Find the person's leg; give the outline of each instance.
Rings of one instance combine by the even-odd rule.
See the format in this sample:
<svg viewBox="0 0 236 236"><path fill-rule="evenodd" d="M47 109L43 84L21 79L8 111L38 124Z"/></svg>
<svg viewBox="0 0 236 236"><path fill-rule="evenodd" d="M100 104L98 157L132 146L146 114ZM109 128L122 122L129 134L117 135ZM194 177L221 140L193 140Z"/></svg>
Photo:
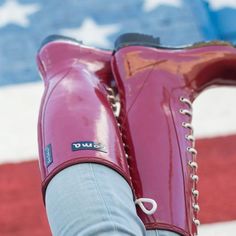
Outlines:
<svg viewBox="0 0 236 236"><path fill-rule="evenodd" d="M103 236L124 235L145 236L145 229L143 224L137 215L133 199L133 195L130 187L123 177L115 171L105 166L97 164L88 163L71 166L58 173L51 181L48 186L46 192L46 206L47 214L51 230L54 236L92 236L96 235Z"/></svg>

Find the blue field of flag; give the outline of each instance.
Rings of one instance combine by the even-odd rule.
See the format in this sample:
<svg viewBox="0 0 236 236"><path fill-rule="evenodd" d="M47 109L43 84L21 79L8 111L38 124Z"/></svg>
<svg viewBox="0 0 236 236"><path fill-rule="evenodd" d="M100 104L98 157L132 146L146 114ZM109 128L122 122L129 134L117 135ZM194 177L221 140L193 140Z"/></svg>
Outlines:
<svg viewBox="0 0 236 236"><path fill-rule="evenodd" d="M162 43L170 45L182 45L205 40L209 40L218 38L222 39L233 40L236 38L236 27L233 23L235 18L236 4L229 0L222 1L216 0L207 1L193 0L122 0L118 1L102 0L69 0L65 1L51 0L0 0L0 86L36 81L39 80L35 63L35 57L41 41L47 36L51 34L62 34L82 40L85 44L105 48L112 48L113 42L118 35L127 32L137 32L149 34L160 37Z"/></svg>

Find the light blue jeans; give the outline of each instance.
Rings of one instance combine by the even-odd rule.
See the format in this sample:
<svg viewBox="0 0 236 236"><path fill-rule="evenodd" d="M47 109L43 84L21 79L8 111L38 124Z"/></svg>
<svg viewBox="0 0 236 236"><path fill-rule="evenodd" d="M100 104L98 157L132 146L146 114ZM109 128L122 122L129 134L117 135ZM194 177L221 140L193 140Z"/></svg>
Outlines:
<svg viewBox="0 0 236 236"><path fill-rule="evenodd" d="M48 186L46 193L46 210L50 226L53 236L122 236L126 235L135 236L178 236L177 234L165 231L146 231L142 222L139 218L136 213L133 197L130 187L123 177L112 169L102 165L91 163L86 163L69 167L58 173L51 181Z"/></svg>

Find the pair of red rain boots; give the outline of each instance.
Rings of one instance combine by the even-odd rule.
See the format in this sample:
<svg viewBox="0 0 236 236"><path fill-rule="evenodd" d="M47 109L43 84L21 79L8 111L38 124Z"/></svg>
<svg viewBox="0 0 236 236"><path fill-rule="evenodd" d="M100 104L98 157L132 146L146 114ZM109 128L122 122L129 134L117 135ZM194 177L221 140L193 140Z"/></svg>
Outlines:
<svg viewBox="0 0 236 236"><path fill-rule="evenodd" d="M60 36L52 36L46 39L38 53L38 65L45 84L45 89L40 110L38 132L43 195L52 177L66 167L79 163L92 162L108 166L122 175L130 185L134 193L134 200L137 205L137 212L148 230L161 229L172 231L185 236L197 235L197 227L199 223L197 216L199 209L197 183L198 179L197 172L196 151L194 144L193 128L191 124L192 114L192 103L201 91L212 85L236 85L236 50L231 44L223 42L213 42L197 44L180 48L168 48L160 45L159 40L149 36L137 34L124 34L117 39L114 52L87 47L72 39Z"/></svg>

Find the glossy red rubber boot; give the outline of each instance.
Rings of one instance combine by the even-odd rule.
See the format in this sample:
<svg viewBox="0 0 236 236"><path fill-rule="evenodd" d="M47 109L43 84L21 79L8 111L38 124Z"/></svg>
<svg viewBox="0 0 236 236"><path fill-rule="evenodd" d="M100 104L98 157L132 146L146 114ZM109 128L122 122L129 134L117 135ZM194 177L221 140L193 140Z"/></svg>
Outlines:
<svg viewBox="0 0 236 236"><path fill-rule="evenodd" d="M61 170L72 165L86 162L102 164L114 169L119 173L130 183L130 178L122 141L117 123L111 104L114 97L111 88L107 87L112 77L110 66L111 52L83 46L78 42L69 38L58 36L52 36L46 39L38 53L37 60L39 69L45 84L45 91L42 100L38 125L38 134L40 165L42 180L42 185L43 195L45 196L46 187L52 178Z"/></svg>
<svg viewBox="0 0 236 236"><path fill-rule="evenodd" d="M132 41L130 35L126 34L118 38L112 62L113 72L117 83L120 96L121 109L119 118L123 135L123 140L126 144L126 148L132 181L135 191L138 214L144 223L147 229L160 229L169 230L187 236L197 235L197 227L200 223L197 216L199 210L198 199L197 180L198 182L196 156L197 152L194 146L193 128L191 124L192 114L192 102L202 90L212 85L236 85L236 49L230 44L223 42L216 42L204 43L181 48L167 48L160 45L157 40L149 36L131 34ZM151 205L144 202L147 197L157 203L157 210L150 212L144 210Z"/></svg>

